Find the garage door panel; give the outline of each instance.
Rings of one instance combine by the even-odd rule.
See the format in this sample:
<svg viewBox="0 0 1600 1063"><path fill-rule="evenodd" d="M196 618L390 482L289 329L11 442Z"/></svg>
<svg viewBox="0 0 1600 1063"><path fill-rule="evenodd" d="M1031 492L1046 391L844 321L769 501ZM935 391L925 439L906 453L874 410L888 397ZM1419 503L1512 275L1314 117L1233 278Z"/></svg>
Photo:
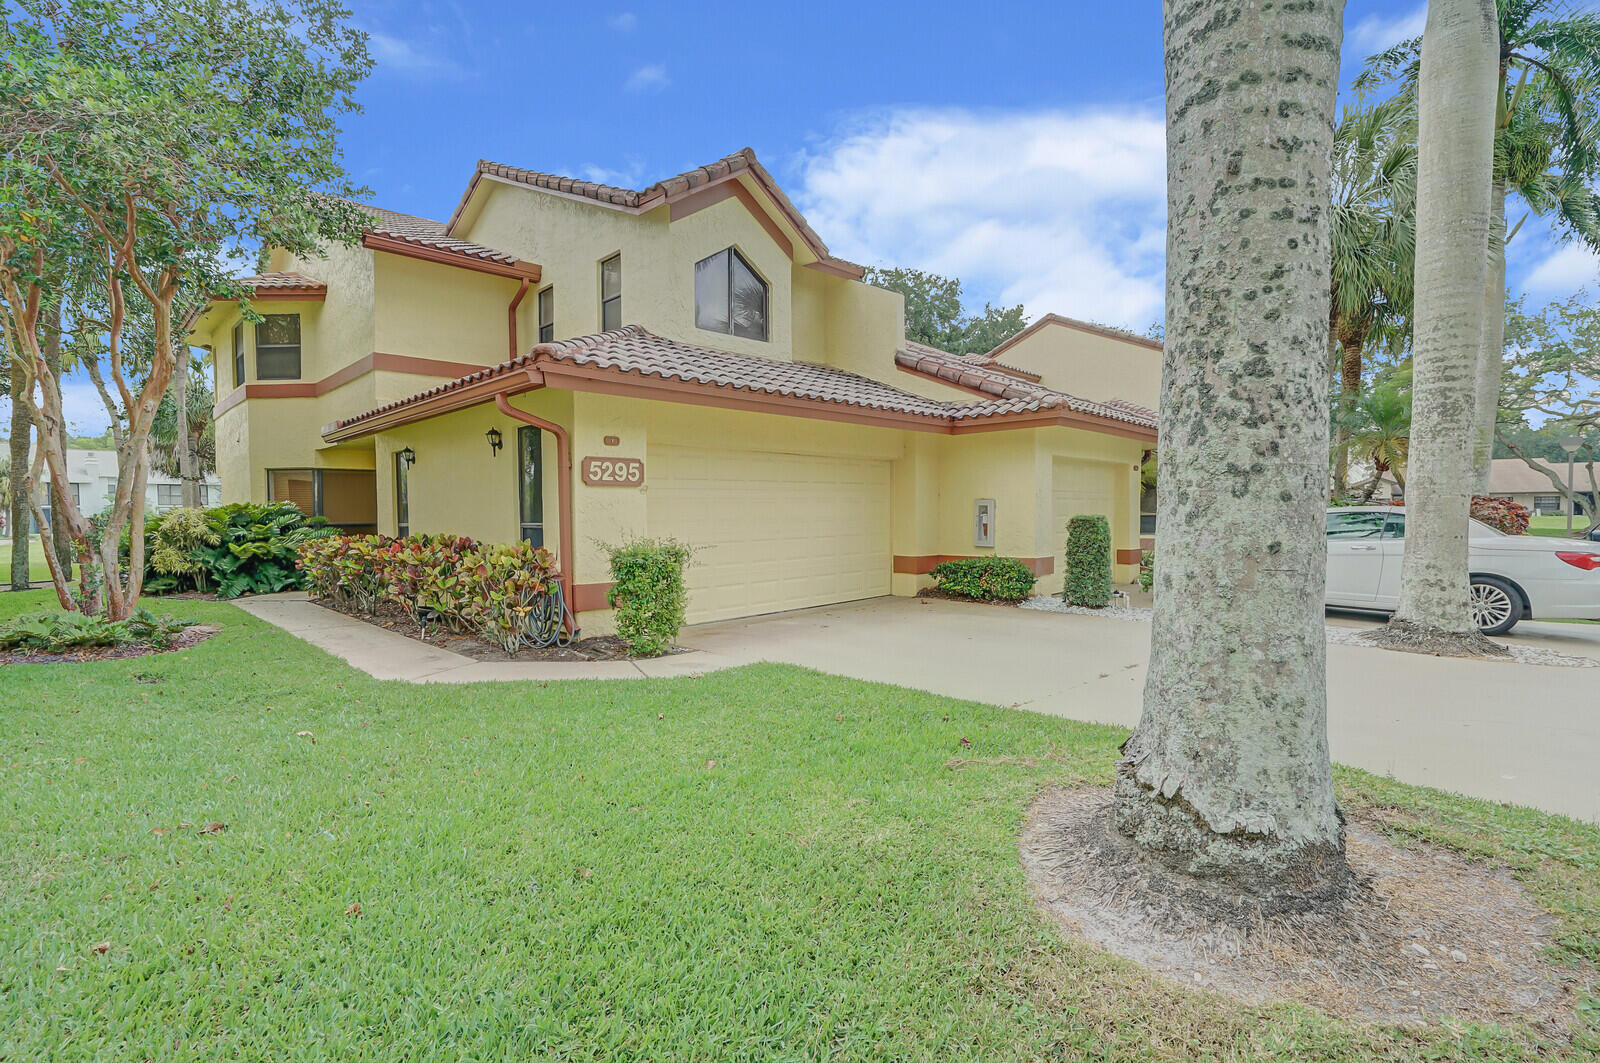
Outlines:
<svg viewBox="0 0 1600 1063"><path fill-rule="evenodd" d="M1101 463L1057 461L1054 466L1053 489L1053 514L1058 548L1065 543L1068 522L1071 517L1079 515L1104 515L1110 521L1115 513L1116 479L1118 467Z"/></svg>
<svg viewBox="0 0 1600 1063"><path fill-rule="evenodd" d="M665 447L650 449L648 504L651 534L684 539L697 549L686 577L690 591L689 620L703 621L813 606L889 594L891 573L888 463L800 455L718 451L701 448Z"/></svg>

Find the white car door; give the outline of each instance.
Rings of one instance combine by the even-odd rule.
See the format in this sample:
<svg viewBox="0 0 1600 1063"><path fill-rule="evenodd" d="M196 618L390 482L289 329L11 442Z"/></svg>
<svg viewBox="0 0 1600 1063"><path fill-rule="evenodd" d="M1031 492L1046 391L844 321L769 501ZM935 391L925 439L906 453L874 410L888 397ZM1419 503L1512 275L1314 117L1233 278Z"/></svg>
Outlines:
<svg viewBox="0 0 1600 1063"><path fill-rule="evenodd" d="M1326 600L1328 604L1371 607L1378 593L1384 559L1380 546L1387 514L1381 511L1351 510L1332 510L1327 513L1327 548L1328 552Z"/></svg>
<svg viewBox="0 0 1600 1063"><path fill-rule="evenodd" d="M1378 587L1373 604L1376 608L1390 610L1397 609L1400 595L1405 529L1405 513L1388 513L1383 534L1378 543L1382 564Z"/></svg>

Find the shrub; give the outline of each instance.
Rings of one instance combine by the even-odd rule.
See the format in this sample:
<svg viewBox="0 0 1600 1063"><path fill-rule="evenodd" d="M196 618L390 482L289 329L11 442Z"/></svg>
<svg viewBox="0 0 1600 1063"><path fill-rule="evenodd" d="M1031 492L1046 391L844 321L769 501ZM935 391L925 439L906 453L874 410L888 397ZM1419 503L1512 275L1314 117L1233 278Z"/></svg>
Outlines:
<svg viewBox="0 0 1600 1063"><path fill-rule="evenodd" d="M1142 554L1139 568L1138 581L1142 589L1147 593L1152 590L1154 574L1154 554L1152 550L1145 550Z"/></svg>
<svg viewBox="0 0 1600 1063"><path fill-rule="evenodd" d="M202 590L207 588L209 573L202 560L200 550L204 547L213 547L219 544L220 536L209 524L205 511L186 507L151 519L146 526L147 571L153 571L156 575L146 580L145 588L157 594L192 587Z"/></svg>
<svg viewBox="0 0 1600 1063"><path fill-rule="evenodd" d="M219 537L216 544L199 547L199 557L221 598L233 598L245 593L271 593L303 586L298 564L300 547L310 541L339 533L322 517L307 517L290 502L266 503L236 503L206 511L208 527Z"/></svg>
<svg viewBox="0 0 1600 1063"><path fill-rule="evenodd" d="M671 648L684 623L687 597L683 572L690 559L690 550L685 544L671 539L646 539L609 548L611 576L614 582L608 593L608 603L615 609L618 634L634 653L646 656L657 656Z"/></svg>
<svg viewBox="0 0 1600 1063"><path fill-rule="evenodd" d="M126 620L112 621L103 616L64 611L45 611L19 615L0 626L0 650L32 649L48 653L61 653L76 649L140 644L161 650L169 647L176 635L196 622L155 614L140 607Z"/></svg>
<svg viewBox="0 0 1600 1063"><path fill-rule="evenodd" d="M978 600L1016 601L1028 597L1033 589L1036 577L1024 562L1010 557L980 557L940 562L929 572L939 589L947 593Z"/></svg>
<svg viewBox="0 0 1600 1063"><path fill-rule="evenodd" d="M1079 515L1069 519L1065 559L1064 599L1071 604L1091 608L1102 608L1112 600L1112 573L1109 523L1103 515Z"/></svg>
<svg viewBox="0 0 1600 1063"><path fill-rule="evenodd" d="M561 618L552 614L549 596L556 584L554 559L548 550L521 542L505 545L482 544L462 536L428 535L394 539L374 535L325 537L303 544L299 563L310 594L370 613L383 601L398 605L422 627L440 621L455 631L474 633L513 653L523 644L547 642Z"/></svg>
<svg viewBox="0 0 1600 1063"><path fill-rule="evenodd" d="M1510 535L1523 535L1527 533L1530 521L1530 514L1527 508L1509 499L1478 495L1472 498L1470 511L1472 518Z"/></svg>

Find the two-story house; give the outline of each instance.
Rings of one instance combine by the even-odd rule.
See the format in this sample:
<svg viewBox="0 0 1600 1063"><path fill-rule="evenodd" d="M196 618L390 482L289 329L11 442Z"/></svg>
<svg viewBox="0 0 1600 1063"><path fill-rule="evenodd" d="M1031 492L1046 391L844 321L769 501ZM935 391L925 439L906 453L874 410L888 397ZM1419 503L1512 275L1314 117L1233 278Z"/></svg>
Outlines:
<svg viewBox="0 0 1600 1063"><path fill-rule="evenodd" d="M569 598L589 633L606 630L607 546L643 536L680 538L694 547L688 616L695 622L916 591L942 558L996 555L1024 558L1047 590L1058 589L1066 518L1100 512L1110 518L1119 577L1131 580L1138 557L1139 463L1155 442L1155 414L1126 395L1075 396L1049 375L988 356L957 356L905 341L901 296L862 283L863 268L834 257L749 149L636 192L482 161L445 223L377 210L360 247L338 247L313 260L276 252L253 283L260 324L244 324L237 305L216 302L194 323L191 339L215 354L218 465L227 499L287 499L343 525L390 534L452 532L492 541L533 539L557 552Z"/></svg>

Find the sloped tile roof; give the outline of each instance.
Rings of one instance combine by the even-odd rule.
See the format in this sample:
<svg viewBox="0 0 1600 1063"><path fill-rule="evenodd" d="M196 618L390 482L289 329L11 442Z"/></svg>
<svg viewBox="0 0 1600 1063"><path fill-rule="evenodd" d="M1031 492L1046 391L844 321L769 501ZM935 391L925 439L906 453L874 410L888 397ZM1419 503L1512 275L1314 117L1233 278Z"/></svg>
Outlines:
<svg viewBox="0 0 1600 1063"><path fill-rule="evenodd" d="M326 290L326 286L323 282L295 272L281 271L275 271L237 278L238 283L248 286L258 291L301 291L322 292Z"/></svg>
<svg viewBox="0 0 1600 1063"><path fill-rule="evenodd" d="M1016 376L1017 371L982 356L958 355L908 340L904 348L896 354L896 363L902 367L966 389L1013 401L1027 400L1037 404L1036 408L1058 408L1149 428L1156 427L1156 412L1120 399L1099 402L1083 399Z"/></svg>
<svg viewBox="0 0 1600 1063"><path fill-rule="evenodd" d="M753 150L748 147L716 161L661 180L643 189L635 190L554 174L525 169L480 159L473 179L451 217L452 227L471 195L479 176L486 174L508 181L559 193L587 198L603 204L634 211L645 210L696 189L742 172L748 172L771 197L782 213L817 257L833 265L861 275L865 268L832 255L825 243L758 160Z"/></svg>
<svg viewBox="0 0 1600 1063"><path fill-rule="evenodd" d="M1090 402L1021 382L1027 389L980 399L946 402L914 395L877 380L826 365L786 362L713 350L657 336L635 325L616 330L537 346L527 354L327 426L325 434L345 429L378 416L496 378L542 367L553 377L559 365L643 378L652 378L876 411L953 425L991 418L1061 409L1153 430L1155 421L1122 407Z"/></svg>
<svg viewBox="0 0 1600 1063"><path fill-rule="evenodd" d="M357 205L375 220L370 232L400 240L412 244L514 267L526 265L513 254L447 235L444 223L364 204Z"/></svg>

